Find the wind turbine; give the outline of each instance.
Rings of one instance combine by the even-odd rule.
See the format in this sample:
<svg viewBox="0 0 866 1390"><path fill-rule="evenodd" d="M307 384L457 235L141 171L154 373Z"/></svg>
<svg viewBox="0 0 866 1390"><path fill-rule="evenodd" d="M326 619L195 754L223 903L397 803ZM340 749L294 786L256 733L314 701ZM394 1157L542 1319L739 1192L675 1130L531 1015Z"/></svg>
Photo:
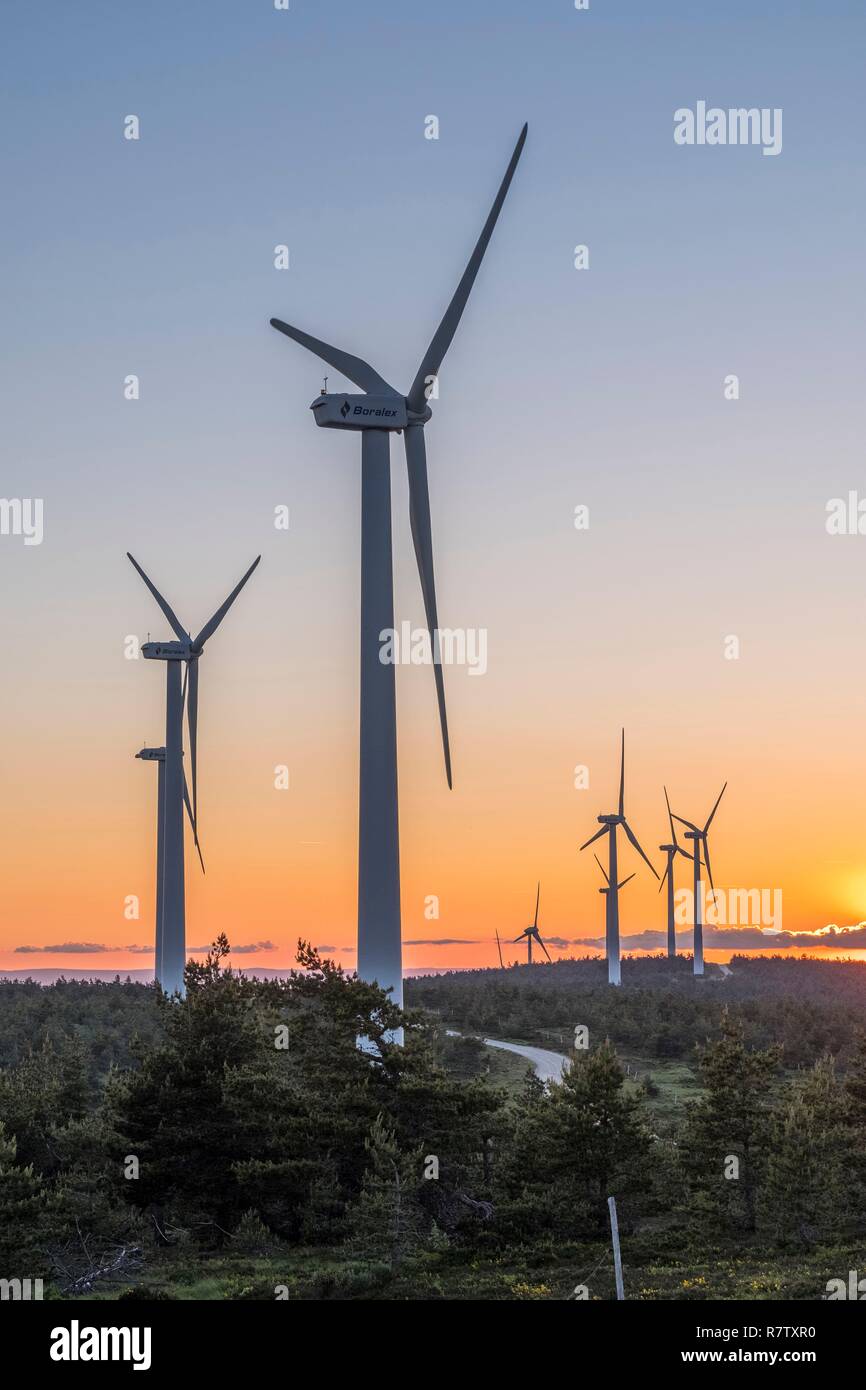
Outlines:
<svg viewBox="0 0 866 1390"><path fill-rule="evenodd" d="M610 891L610 879L607 875L607 871L598 855L592 855L596 863L602 871L602 876L608 886L605 888L599 888L599 892L603 892L606 898ZM634 878L634 874L630 873L627 878L621 878L620 882L616 886L616 891L619 892L620 888L624 888ZM605 916L607 910L605 907Z"/></svg>
<svg viewBox="0 0 866 1390"><path fill-rule="evenodd" d="M602 828L579 847L581 851L606 834L609 838L609 859L606 922L606 952L609 984L619 986L621 981L618 894L621 885L618 878L617 859L617 827L621 825L628 839L644 860L654 875L658 878L657 873L627 822L624 813L624 729L621 744L621 767L618 809L616 813L597 816Z"/></svg>
<svg viewBox="0 0 866 1390"><path fill-rule="evenodd" d="M693 972L695 976L704 976L703 942L701 914L701 881L700 874L702 849L709 877L711 890L715 894L712 877L707 835L727 785L725 783L703 829L678 816L672 817L687 827L684 839L692 840L693 846L694 937Z"/></svg>
<svg viewBox="0 0 866 1390"><path fill-rule="evenodd" d="M160 797L163 847L161 880L162 888L161 899L158 891L157 926L157 963L159 983L167 994L184 993L183 974L186 961L183 808L186 801L197 849L197 751L198 661L205 644L217 629L237 596L260 561L260 555L194 639L184 630L172 609L131 554L127 552L128 558L152 594L176 635L176 641L144 643L141 650L145 659L166 662L166 737L161 768L163 785ZM191 803L186 789L183 768L183 716L185 697L189 729L192 791ZM186 663L187 681L182 690L181 663Z"/></svg>
<svg viewBox="0 0 866 1390"><path fill-rule="evenodd" d="M326 385L311 406L318 427L361 431L361 518L360 731L358 919L358 974L364 981L376 981L401 1006L403 997L400 899L395 664L380 659L383 634L394 629L390 475L390 434L403 432L408 474L411 530L429 631L447 781L450 789L452 778L434 577L431 522L424 428L432 416L428 398L459 323L521 155L528 129L524 125L486 222L456 290L420 364L407 396L402 395L367 362L276 318L270 324L339 371L366 394L327 393Z"/></svg>
<svg viewBox="0 0 866 1390"><path fill-rule="evenodd" d="M669 959L676 958L675 910L675 898L673 868L673 863L677 852L691 861L693 857L678 843L666 787L664 791L670 826L672 843L662 844L658 848L667 855L667 865L660 883L659 893L666 880L668 884L667 901L667 955Z"/></svg>
<svg viewBox="0 0 866 1390"><path fill-rule="evenodd" d="M163 978L163 948L164 942L163 899L164 850L165 747L143 747L135 756L137 760L157 762L158 766L157 821L156 907L155 916L155 980L160 983ZM183 780L183 790L184 802L194 837L203 873L204 865L193 817L185 774Z"/></svg>
<svg viewBox="0 0 866 1390"><path fill-rule="evenodd" d="M535 915L533 924L525 929L515 940L514 944L526 938L528 953L528 964L532 965L532 943L535 939L543 950L549 961L551 960L545 944L540 936L538 928L538 914L540 894L540 882L538 883Z"/></svg>

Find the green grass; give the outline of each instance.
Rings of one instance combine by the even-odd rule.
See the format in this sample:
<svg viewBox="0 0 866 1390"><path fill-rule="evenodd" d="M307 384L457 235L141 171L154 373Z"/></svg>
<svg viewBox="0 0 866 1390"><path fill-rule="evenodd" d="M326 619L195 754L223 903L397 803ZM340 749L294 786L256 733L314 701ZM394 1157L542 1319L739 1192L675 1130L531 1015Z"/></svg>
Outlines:
<svg viewBox="0 0 866 1390"><path fill-rule="evenodd" d="M684 1106L700 1097L704 1093L697 1070L682 1060L660 1061L656 1059L647 1059L630 1053L619 1056L623 1066L630 1065L632 1074L637 1070L638 1076L637 1082L632 1076L627 1077L625 1087L627 1092L634 1093L643 1079L648 1078L659 1094L647 1096L646 1105L653 1118L661 1122L664 1127L678 1126L684 1118Z"/></svg>
<svg viewBox="0 0 866 1390"><path fill-rule="evenodd" d="M523 1088L527 1072L532 1066L524 1057L495 1048L487 1048L487 1054L490 1060L490 1071L483 1077L490 1084L504 1089L511 1096L519 1094Z"/></svg>
<svg viewBox="0 0 866 1390"><path fill-rule="evenodd" d="M333 1250L293 1249L265 1257L188 1254L189 1266L174 1256L164 1265L150 1264L140 1272L138 1284L181 1301L272 1301L278 1285L288 1285L292 1297L338 1300L411 1301L417 1300L566 1301L574 1298L577 1285L586 1286L590 1300L611 1300L616 1296L610 1249L603 1243L579 1244L564 1242L553 1248L504 1250L491 1255L470 1257L453 1252L424 1254L406 1260L393 1275ZM820 1301L825 1295L828 1279L847 1278L849 1268L866 1269L866 1251L827 1247L805 1253L769 1255L745 1244L704 1251L687 1260L679 1251L667 1261L648 1233L623 1240L624 1283L630 1301L707 1300L765 1300ZM90 1295L90 1301L114 1301L131 1286L129 1280Z"/></svg>

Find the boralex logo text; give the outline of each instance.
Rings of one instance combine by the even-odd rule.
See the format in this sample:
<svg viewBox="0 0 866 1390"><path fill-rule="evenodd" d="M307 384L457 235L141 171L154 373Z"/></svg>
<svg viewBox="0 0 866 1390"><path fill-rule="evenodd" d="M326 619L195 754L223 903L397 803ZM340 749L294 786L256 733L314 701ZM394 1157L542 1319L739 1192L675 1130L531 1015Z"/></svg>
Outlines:
<svg viewBox="0 0 866 1390"><path fill-rule="evenodd" d="M674 141L679 145L761 145L763 156L775 156L782 152L782 108L728 108L708 107L704 100L696 102L696 108L678 108L674 114Z"/></svg>
<svg viewBox="0 0 866 1390"><path fill-rule="evenodd" d="M395 417L397 413L395 409L380 407L365 407L361 405L356 405L350 408L348 401L344 401L340 409L340 414L345 418L351 412L353 416Z"/></svg>

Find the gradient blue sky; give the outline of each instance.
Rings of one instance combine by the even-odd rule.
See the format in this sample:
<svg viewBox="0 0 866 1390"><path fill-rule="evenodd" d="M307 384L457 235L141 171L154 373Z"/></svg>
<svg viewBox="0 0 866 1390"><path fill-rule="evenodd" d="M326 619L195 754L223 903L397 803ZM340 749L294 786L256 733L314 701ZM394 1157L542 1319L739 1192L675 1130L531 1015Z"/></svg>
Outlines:
<svg viewBox="0 0 866 1390"><path fill-rule="evenodd" d="M584 937L600 915L595 866L574 854L613 792L618 725L628 727L633 821L647 848L663 839L662 778L687 816L708 810L725 776L731 783L713 860L722 883L784 887L787 925L809 928L866 917L863 853L864 539L826 536L825 500L866 484L863 462L863 6L852 3L604 3L365 3L154 3L145 5L6 5L2 49L3 495L45 498L45 544L0 539L6 788L1 797L0 966L21 942L150 940L154 780L131 756L144 740L162 741L162 671L121 659L125 633L163 635L159 615L123 556L131 548L191 627L200 626L259 550L264 562L202 661L202 827L210 875L190 880L189 940L226 926L237 940L274 939L281 964L299 931L351 948L354 934L358 572L358 441L314 428L307 408L321 382L320 364L267 327L276 314L363 355L405 389L470 251L523 119L531 123L525 156L445 370L428 441L441 622L489 629L491 670L483 680L448 674L456 792L445 791L429 670L399 672L405 936L485 939L510 919L521 930L539 874L551 933ZM708 104L784 108L784 150L774 159L753 148L677 148L672 139L674 109ZM398 616L421 621L398 440L393 456ZM624 932L658 925L659 901L637 878ZM570 770L580 761L593 769L590 793L575 793ZM118 904L138 891L143 922L124 924ZM272 766L290 765L291 793L273 792ZM270 524L277 503L292 508L287 537ZM573 532L575 504L591 506L591 531ZM722 660L725 634L741 636L741 661ZM125 374L141 376L141 401L123 401ZM590 245L591 271L573 270L574 244ZM140 142L121 138L126 113L141 117ZM723 401L726 373L740 375L741 400ZM273 247L290 246L292 270L274 271ZM441 919L423 919L423 899L440 895ZM440 117L440 140L424 140L425 115Z"/></svg>

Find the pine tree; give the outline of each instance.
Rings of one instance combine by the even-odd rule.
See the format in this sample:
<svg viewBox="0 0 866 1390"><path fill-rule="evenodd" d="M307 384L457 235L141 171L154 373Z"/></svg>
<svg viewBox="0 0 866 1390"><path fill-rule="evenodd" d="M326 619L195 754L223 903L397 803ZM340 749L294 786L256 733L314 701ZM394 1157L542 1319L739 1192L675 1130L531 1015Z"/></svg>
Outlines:
<svg viewBox="0 0 866 1390"><path fill-rule="evenodd" d="M294 1240L313 1224L309 1206L313 1195L325 1220L359 1192L365 1168L365 1137L378 1112L394 1110L398 1076L409 1068L403 1049L388 1044L383 1035L404 1019L379 988L351 978L301 943L298 956L303 968L287 981L257 982L222 968L229 944L221 937L203 964L186 967L187 998L164 1005L165 1043L144 1053L139 1070L111 1079L106 1094L118 1187L129 1202L148 1210L158 1233L172 1240L171 1225L190 1230L205 1243L220 1244L250 1207L279 1238ZM121 1182L122 1163L128 1153L139 1158L139 1181ZM379 1056L375 1064L357 1045L358 1034L379 1039ZM288 1047L276 1045L284 1033Z"/></svg>
<svg viewBox="0 0 866 1390"><path fill-rule="evenodd" d="M29 1051L15 1066L0 1070L0 1120L16 1139L19 1162L31 1164L47 1176L58 1168L58 1160L51 1141L52 1129L83 1117L87 1108L87 1078L86 1049L78 1038L62 1038L56 1045L46 1036L40 1048Z"/></svg>
<svg viewBox="0 0 866 1390"><path fill-rule="evenodd" d="M43 1277L48 1271L48 1263L42 1245L50 1212L50 1201L42 1179L34 1171L32 1166L18 1163L16 1139L7 1135L0 1120L0 1276L8 1278L24 1278Z"/></svg>
<svg viewBox="0 0 866 1390"><path fill-rule="evenodd" d="M386 1260L394 1273L408 1253L417 1248L432 1226L420 1202L422 1161L420 1153L406 1154L400 1150L394 1131L381 1113L372 1123L366 1144L368 1159L360 1194L348 1212L351 1243L367 1255Z"/></svg>
<svg viewBox="0 0 866 1390"><path fill-rule="evenodd" d="M592 1051L578 1054L561 1081L539 1097L531 1094L523 1099L501 1177L510 1209L508 1224L524 1228L527 1237L536 1223L573 1234L598 1235L605 1227L608 1195L627 1196L641 1186L639 1169L648 1152L651 1140L642 1115L641 1099L624 1093L624 1076L613 1047L607 1042Z"/></svg>
<svg viewBox="0 0 866 1390"><path fill-rule="evenodd" d="M789 1083L786 1102L774 1121L769 1137L767 1170L759 1201L760 1222L781 1245L808 1245L830 1237L835 1232L846 1209L850 1186L849 1175L853 1148L850 1129L846 1124L846 1095L836 1076L834 1059L827 1057L818 1062L805 1078Z"/></svg>
<svg viewBox="0 0 866 1390"><path fill-rule="evenodd" d="M769 1132L772 1118L771 1084L781 1058L781 1049L775 1046L763 1051L746 1049L742 1024L731 1019L726 1009L722 1018L720 1039L707 1044L700 1063L707 1094L689 1108L680 1146L680 1155L687 1182L691 1213L718 1228L755 1231L757 1195L766 1170Z"/></svg>
<svg viewBox="0 0 866 1390"><path fill-rule="evenodd" d="M850 1131L852 1152L850 1170L850 1209L857 1214L858 1222L857 1229L861 1235L866 1227L866 1031L858 1033L854 1054L849 1064L845 1082L846 1116Z"/></svg>
<svg viewBox="0 0 866 1390"><path fill-rule="evenodd" d="M866 1032L860 1032L857 1037L855 1050L848 1069L845 1084L845 1088L848 1101L850 1120L854 1127L866 1131Z"/></svg>

